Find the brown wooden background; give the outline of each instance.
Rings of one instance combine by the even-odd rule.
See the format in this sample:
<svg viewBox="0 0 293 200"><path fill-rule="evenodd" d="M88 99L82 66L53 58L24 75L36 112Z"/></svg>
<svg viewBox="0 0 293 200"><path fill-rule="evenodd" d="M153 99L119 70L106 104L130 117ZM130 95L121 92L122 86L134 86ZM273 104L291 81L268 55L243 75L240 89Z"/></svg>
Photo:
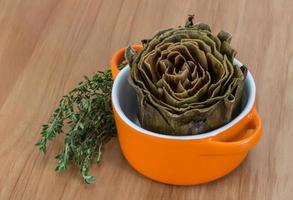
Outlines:
<svg viewBox="0 0 293 200"><path fill-rule="evenodd" d="M293 198L293 69L293 1L289 0L225 0L221 1L205 0L142 0L7 0L0 0L0 199L119 199L236 199L285 200ZM91 173L97 176L95 184L88 186L83 183L77 168L73 167L61 174L54 173L55 161L54 157L63 145L62 136L55 142L50 144L47 156L40 153L34 145L38 138L41 124L46 122L61 96L75 86L82 78L83 74L91 75L97 70L106 68L113 52L121 47L151 36L156 30L183 24L186 16L195 12L197 20L209 23L215 32L223 29L233 34L232 44L238 51L238 58L250 68L257 82L257 98L258 108L264 124L264 134L262 140L238 169L226 177L208 184L190 187L180 187L165 185L148 180L137 173L130 167L122 156L116 139L112 140L105 148L102 165L92 167Z"/></svg>

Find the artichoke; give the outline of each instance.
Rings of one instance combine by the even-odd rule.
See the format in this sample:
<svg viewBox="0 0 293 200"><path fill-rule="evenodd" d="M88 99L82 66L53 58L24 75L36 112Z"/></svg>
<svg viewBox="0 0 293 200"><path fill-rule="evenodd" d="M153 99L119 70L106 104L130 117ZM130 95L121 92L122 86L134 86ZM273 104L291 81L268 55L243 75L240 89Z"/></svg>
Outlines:
<svg viewBox="0 0 293 200"><path fill-rule="evenodd" d="M237 52L230 46L231 36L229 33L222 31L215 35L213 35L210 28L207 24L201 23L193 24L193 16L189 16L184 27L171 28L159 31L154 37L148 40L143 40L143 49L138 54L130 47L127 48L125 56L131 68L129 79L129 83L135 90L137 97L137 114L141 127L154 132L170 135L187 135L200 134L217 128L226 124L239 113L240 103L247 71L245 66L239 67L233 64L233 60Z"/></svg>

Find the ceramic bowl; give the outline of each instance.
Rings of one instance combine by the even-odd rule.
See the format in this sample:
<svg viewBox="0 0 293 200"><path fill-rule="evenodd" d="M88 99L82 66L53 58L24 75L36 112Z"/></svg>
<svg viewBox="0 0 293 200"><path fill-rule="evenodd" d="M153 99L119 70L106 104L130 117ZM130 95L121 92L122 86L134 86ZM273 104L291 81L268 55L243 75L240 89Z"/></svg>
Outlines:
<svg viewBox="0 0 293 200"><path fill-rule="evenodd" d="M120 49L113 57L111 63L114 81L112 92L112 102L118 137L122 152L131 166L146 177L164 183L178 185L191 185L205 183L219 178L227 174L237 167L244 159L251 148L255 146L261 137L262 129L262 124L258 112L257 114L255 103L256 89L254 79L249 71L247 75L242 103L242 110L240 114L227 124L217 129L199 135L179 136L164 135L147 130L141 127L137 118L137 100L135 90L128 84L128 77L131 69L127 66L119 72L117 66L123 59L124 49ZM236 58L233 63L239 66L243 65ZM136 50L140 50L140 46L135 46Z"/></svg>

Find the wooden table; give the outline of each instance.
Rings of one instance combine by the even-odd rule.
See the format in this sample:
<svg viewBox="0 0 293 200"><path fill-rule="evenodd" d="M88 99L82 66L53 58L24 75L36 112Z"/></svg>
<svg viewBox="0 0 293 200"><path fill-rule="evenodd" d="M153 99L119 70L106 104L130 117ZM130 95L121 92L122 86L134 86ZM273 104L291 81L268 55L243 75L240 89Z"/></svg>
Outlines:
<svg viewBox="0 0 293 200"><path fill-rule="evenodd" d="M285 200L293 198L293 157L292 152L293 130L293 0L276 0L208 1L146 0L142 1L126 0L0 0L0 177L0 199L119 199L219 199L268 200L272 199ZM54 173L56 161L54 157L62 148L63 138L59 137L54 143L50 143L48 154L44 156L33 144L38 140L41 125L47 121L50 114L57 105L59 99L82 79L83 74L92 75L95 71L107 68L111 55L119 48L151 36L158 29L182 25L189 13L195 13L197 20L209 23L215 32L223 29L233 34L232 44L238 51L238 58L249 67L257 82L257 98L258 108L264 124L264 134L262 140L251 152L243 164L231 174L221 179L205 185L185 187L179 187L161 184L145 178L132 169L123 157L116 139L112 139L105 148L102 164L91 168L91 173L97 176L97 180L92 186L84 184L77 168L73 167L61 174Z"/></svg>

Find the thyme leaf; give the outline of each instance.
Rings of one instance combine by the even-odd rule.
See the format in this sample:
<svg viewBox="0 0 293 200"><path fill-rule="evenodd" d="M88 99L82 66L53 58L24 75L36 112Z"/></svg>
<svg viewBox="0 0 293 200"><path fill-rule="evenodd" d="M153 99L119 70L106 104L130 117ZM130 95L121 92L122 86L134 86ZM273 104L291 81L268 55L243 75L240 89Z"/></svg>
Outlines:
<svg viewBox="0 0 293 200"><path fill-rule="evenodd" d="M111 106L111 91L113 82L111 72L110 70L96 72L91 79L84 75L84 80L79 83L77 87L72 90L60 100L59 104L51 116L48 123L42 126L41 137L36 144L40 150L46 153L48 140L49 141L53 140L58 134L63 133L65 134L64 143L64 147L61 153L56 156L57 162L56 171L60 172L66 170L69 164L73 163L78 166L85 182L89 184L95 181L95 177L88 174L90 166L93 162L100 163L102 151L102 146L109 141L112 137L116 135L116 131ZM68 131L65 132L65 126L68 126ZM121 69L125 64L119 66Z"/></svg>

